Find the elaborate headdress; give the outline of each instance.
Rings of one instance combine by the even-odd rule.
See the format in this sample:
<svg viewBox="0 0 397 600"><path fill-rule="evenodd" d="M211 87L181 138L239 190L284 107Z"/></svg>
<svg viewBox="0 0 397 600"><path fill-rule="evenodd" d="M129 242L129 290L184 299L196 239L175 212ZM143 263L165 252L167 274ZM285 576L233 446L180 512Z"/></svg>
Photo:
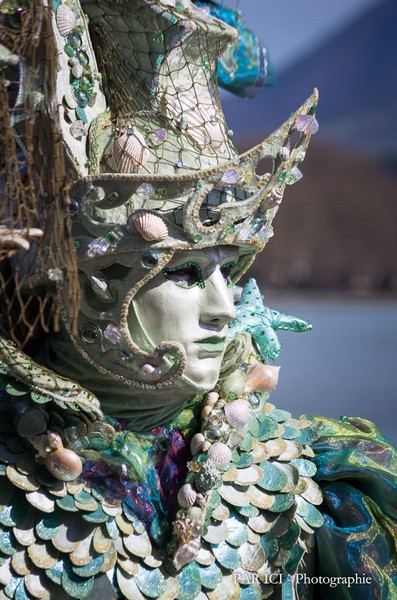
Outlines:
<svg viewBox="0 0 397 600"><path fill-rule="evenodd" d="M42 226L45 235L20 264L11 269L17 292L9 299L9 330L17 337L11 310L16 299L29 335L33 327L26 314L31 299L24 300L23 288L29 286L39 290L40 316L45 327L47 289L56 282L60 302L54 303L56 315L64 309L66 322L76 346L99 370L133 386L164 387L183 373L184 350L176 343L163 343L151 352L144 351L131 336L129 323L131 302L138 290L165 267L177 250L232 244L241 247L241 258L231 274L235 282L272 235L271 223L286 187L301 177L297 165L303 160L309 139L315 128L316 91L277 131L247 153L237 155L223 116L217 92L217 67L220 56L238 41L237 30L212 15L199 1L198 6L187 0L100 0L55 0L51 8L38 1L12 8L10 3L2 4L3 22L0 39L12 53L6 61L16 77L16 94L11 83L9 98L1 85L2 106L13 105L5 114L5 163L4 196L7 200L1 219L12 226ZM111 352L124 356L130 375L116 375L98 363L98 356ZM271 166L264 175L257 175L257 165L264 159L271 159ZM155 381L147 381L147 365L155 366ZM76 281L76 268L80 271L81 299ZM298 132L296 143L291 148L291 138ZM7 296L6 275L2 285ZM101 326L91 321L101 319Z"/></svg>

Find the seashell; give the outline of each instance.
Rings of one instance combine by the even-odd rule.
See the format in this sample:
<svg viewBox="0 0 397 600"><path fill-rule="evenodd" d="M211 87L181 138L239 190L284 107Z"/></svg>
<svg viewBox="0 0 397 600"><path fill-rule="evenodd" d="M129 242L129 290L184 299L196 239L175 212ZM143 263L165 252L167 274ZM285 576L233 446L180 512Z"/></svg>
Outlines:
<svg viewBox="0 0 397 600"><path fill-rule="evenodd" d="M134 533L128 536L123 538L124 544L127 550L135 556L139 557L144 558L149 555L152 551L152 546L149 538L145 530L142 534Z"/></svg>
<svg viewBox="0 0 397 600"><path fill-rule="evenodd" d="M254 486L250 486L246 492L246 494L252 504L258 508L265 510L269 509L273 505L275 496L259 489L258 487Z"/></svg>
<svg viewBox="0 0 397 600"><path fill-rule="evenodd" d="M34 111L36 111L40 110L44 100L44 94L41 92L37 91L33 91L29 96L29 104L30 108Z"/></svg>
<svg viewBox="0 0 397 600"><path fill-rule="evenodd" d="M77 24L77 20L76 16L72 10L67 6L65 4L61 4L58 8L56 14L56 22L59 32L63 37L67 37L75 28Z"/></svg>
<svg viewBox="0 0 397 600"><path fill-rule="evenodd" d="M227 398L228 395L232 395L232 397L236 397L241 394L245 392L245 380L243 374L238 370L232 373L223 380L220 387L220 392L223 398Z"/></svg>
<svg viewBox="0 0 397 600"><path fill-rule="evenodd" d="M212 411L212 407L207 405L208 406L204 406L201 412L201 419L204 420L208 418Z"/></svg>
<svg viewBox="0 0 397 600"><path fill-rule="evenodd" d="M84 67L80 64L82 63L77 63L73 65L72 70L72 75L77 79L81 78L84 72Z"/></svg>
<svg viewBox="0 0 397 600"><path fill-rule="evenodd" d="M35 565L41 569L49 569L53 567L58 560L59 555L57 550L49 544L48 545L43 542L37 542L28 547L28 551L29 557Z"/></svg>
<svg viewBox="0 0 397 600"><path fill-rule="evenodd" d="M280 438L276 438L276 439L269 440L266 442L264 444L269 455L269 457L277 457L287 450L287 441Z"/></svg>
<svg viewBox="0 0 397 600"><path fill-rule="evenodd" d="M256 465L250 467L242 469L238 469L237 479L235 479L235 483L242 486L247 486L256 484L257 482L261 480L264 474L262 469Z"/></svg>
<svg viewBox="0 0 397 600"><path fill-rule="evenodd" d="M226 405L224 410L225 410L226 419L230 425L238 429L243 428L248 422L252 414L251 409L249 402L243 399L238 399Z"/></svg>
<svg viewBox="0 0 397 600"><path fill-rule="evenodd" d="M224 521L229 518L230 514L230 512L228 508L222 503L219 506L214 509L212 513L211 518L216 520L217 521Z"/></svg>
<svg viewBox="0 0 397 600"><path fill-rule="evenodd" d="M161 375L161 371L157 368L149 364L144 364L146 365L143 365L140 371L142 377L147 381L155 381L159 379Z"/></svg>
<svg viewBox="0 0 397 600"><path fill-rule="evenodd" d="M209 566L215 562L215 558L213 554L213 553L206 549L202 548L200 548L196 558L196 562L203 566Z"/></svg>
<svg viewBox="0 0 397 600"><path fill-rule="evenodd" d="M180 545L176 551L173 558L173 564L176 570L180 570L184 566L188 564L193 561L196 557L199 551L200 547L200 538L193 538L190 542Z"/></svg>
<svg viewBox="0 0 397 600"><path fill-rule="evenodd" d="M256 572L262 567L266 560L265 552L260 544L254 545L247 542L241 546L238 551L242 561L242 567L247 570L251 572Z"/></svg>
<svg viewBox="0 0 397 600"><path fill-rule="evenodd" d="M320 505L323 500L323 496L322 492L317 483L310 478L301 478L306 482L307 486L305 490L301 495L303 498L312 504L316 505Z"/></svg>
<svg viewBox="0 0 397 600"><path fill-rule="evenodd" d="M40 486L33 475L25 475L21 473L12 465L7 465L6 470L7 478L16 486L21 489L29 492L38 490Z"/></svg>
<svg viewBox="0 0 397 600"><path fill-rule="evenodd" d="M246 379L246 385L245 392L263 392L272 390L277 386L280 367L277 367L259 363L252 366L248 371Z"/></svg>
<svg viewBox="0 0 397 600"><path fill-rule="evenodd" d="M222 469L226 467L231 461L232 455L230 448L221 442L215 442L209 449L207 455L208 459L212 461L218 469Z"/></svg>
<svg viewBox="0 0 397 600"><path fill-rule="evenodd" d="M76 107L77 109L78 104L71 91L67 91L63 97L63 102L66 104L68 108L74 110Z"/></svg>
<svg viewBox="0 0 397 600"><path fill-rule="evenodd" d="M287 443L285 449L278 457L278 461L289 461L293 460L297 458L301 455L302 449L301 445L291 440L283 440Z"/></svg>
<svg viewBox="0 0 397 600"><path fill-rule="evenodd" d="M81 474L83 467L80 457L74 452L68 449L62 448L50 453L45 461L46 466L49 472L56 478L62 481L71 481L77 478Z"/></svg>
<svg viewBox="0 0 397 600"><path fill-rule="evenodd" d="M11 559L9 558L1 565L0 570L0 583L4 585L2 586L7 586L8 582L9 583L13 576L13 574L10 567Z"/></svg>
<svg viewBox="0 0 397 600"><path fill-rule="evenodd" d="M194 503L196 499L197 493L190 484L184 484L180 489L177 496L178 502L181 507L187 509L191 507Z"/></svg>
<svg viewBox="0 0 397 600"><path fill-rule="evenodd" d="M266 515L262 513L255 517L248 518L248 524L251 529L255 532L260 533L265 533L271 530L274 518L274 515Z"/></svg>
<svg viewBox="0 0 397 600"><path fill-rule="evenodd" d="M206 397L205 402L205 404L212 407L213 406L216 404L219 398L219 394L216 392L209 392Z"/></svg>
<svg viewBox="0 0 397 600"><path fill-rule="evenodd" d="M221 497L229 504L239 507L248 506L250 503L249 499L245 492L240 491L232 485L222 485L218 491Z"/></svg>
<svg viewBox="0 0 397 600"><path fill-rule="evenodd" d="M211 544L219 544L225 541L227 536L227 529L225 521L218 524L211 524L208 526L207 533L203 536L206 541Z"/></svg>
<svg viewBox="0 0 397 600"><path fill-rule="evenodd" d="M140 167L146 163L149 155L149 151L143 135L136 129L130 128L114 140L106 154L107 164L115 171L121 173L137 173Z"/></svg>
<svg viewBox="0 0 397 600"><path fill-rule="evenodd" d="M26 494L26 498L31 505L35 508L42 512L49 513L53 512L55 507L55 501L48 497L46 493L42 490L38 490Z"/></svg>
<svg viewBox="0 0 397 600"><path fill-rule="evenodd" d="M166 239L168 236L168 228L164 221L158 216L148 212L140 211L134 214L133 213L131 220L136 230L142 237L145 241L160 241Z"/></svg>
<svg viewBox="0 0 397 600"><path fill-rule="evenodd" d="M131 575L119 567L116 570L117 583L123 596L128 600L143 600L144 596L140 592L134 579L134 575Z"/></svg>
<svg viewBox="0 0 397 600"><path fill-rule="evenodd" d="M206 442L204 435L201 433L196 433L192 438L190 444L191 452L193 456L200 452L204 443Z"/></svg>
<svg viewBox="0 0 397 600"><path fill-rule="evenodd" d="M165 108L166 116L173 121L181 128L185 129L194 141L200 146L208 150L219 151L225 144L226 135L221 124L218 120L218 115L212 99L207 87L192 83L192 81L182 79L168 86L166 94Z"/></svg>

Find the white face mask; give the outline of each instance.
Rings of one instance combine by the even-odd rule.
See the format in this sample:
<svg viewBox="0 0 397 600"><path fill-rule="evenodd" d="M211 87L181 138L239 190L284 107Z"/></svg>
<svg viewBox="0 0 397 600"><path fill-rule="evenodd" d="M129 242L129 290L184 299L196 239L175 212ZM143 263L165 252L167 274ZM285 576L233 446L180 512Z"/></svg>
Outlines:
<svg viewBox="0 0 397 600"><path fill-rule="evenodd" d="M228 323L235 317L232 289L229 284L229 273L239 257L238 248L229 246L223 246L214 248L177 252L165 269L139 291L132 302L130 325L132 335L149 345L146 349L150 352L157 345L164 341L180 342L186 354L187 362L183 378L198 390L209 391L217 382L225 349ZM141 329L142 337L136 329Z"/></svg>

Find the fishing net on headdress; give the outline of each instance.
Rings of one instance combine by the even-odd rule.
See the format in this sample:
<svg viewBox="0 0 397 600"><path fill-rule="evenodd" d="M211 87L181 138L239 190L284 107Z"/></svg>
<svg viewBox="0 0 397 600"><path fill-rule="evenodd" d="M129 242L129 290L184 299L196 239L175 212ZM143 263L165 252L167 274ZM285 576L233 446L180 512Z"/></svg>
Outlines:
<svg viewBox="0 0 397 600"><path fill-rule="evenodd" d="M71 282L70 299L72 307L76 302L78 288L73 282L76 273L73 261L73 249L65 214L68 197L65 190L66 174L62 141L57 125L56 106L43 100L54 96L57 62L57 54L51 30L51 11L38 0L29 2L6 0L0 5L0 39L2 59L0 63L0 226L0 250L1 326L3 331L22 346L31 338L38 327L48 331L57 321L56 308L51 302L49 294L33 290L33 279L40 280L40 272L45 262L47 273L55 279L65 271ZM43 228L46 245L33 241L29 251L16 250L19 246L14 243L15 236L33 228ZM24 73L29 69L29 81Z"/></svg>
<svg viewBox="0 0 397 600"><path fill-rule="evenodd" d="M104 172L164 175L165 179L214 167L235 157L235 151L223 115L218 96L218 73L226 87L246 95L263 84L266 55L251 32L243 31L236 12L231 13L214 3L167 0L109 0L55 1L47 8L41 0L4 0L0 7L0 42L5 59L0 66L1 158L1 189L0 222L5 233L39 227L44 230L43 239L31 240L30 251L19 250L11 256L9 248L3 245L0 281L2 328L22 346L41 328L46 331L58 326L59 303L53 301L55 284L59 289L67 281L68 307L72 330L75 326L79 301L76 260L68 216L70 201L67 190L68 184L86 174L97 175ZM160 187L157 192L155 209L160 211L163 200ZM85 160L78 162L78 145L83 146ZM60 71L64 71L63 85L67 87L60 96ZM102 110L92 113L99 102L97 96L104 98ZM144 190L148 199L153 193L148 184ZM219 20L231 16L231 27ZM178 209L177 194L172 200ZM241 63L246 76L241 78ZM102 79L102 87L98 88L98 79Z"/></svg>

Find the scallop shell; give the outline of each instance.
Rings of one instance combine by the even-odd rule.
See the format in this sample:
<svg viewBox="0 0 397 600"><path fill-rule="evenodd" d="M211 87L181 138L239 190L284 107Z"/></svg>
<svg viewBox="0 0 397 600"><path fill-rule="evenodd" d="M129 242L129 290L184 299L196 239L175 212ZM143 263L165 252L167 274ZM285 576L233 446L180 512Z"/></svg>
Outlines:
<svg viewBox="0 0 397 600"><path fill-rule="evenodd" d="M218 469L222 469L226 467L231 461L232 455L230 448L221 442L215 442L208 451L207 456L215 465Z"/></svg>
<svg viewBox="0 0 397 600"><path fill-rule="evenodd" d="M184 484L180 489L177 496L178 502L181 507L187 509L191 507L194 503L196 499L197 493L190 484Z"/></svg>
<svg viewBox="0 0 397 600"><path fill-rule="evenodd" d="M189 542L181 545L177 550L174 555L173 560L173 565L177 571L194 560L199 552L200 546L200 538L194 538Z"/></svg>
<svg viewBox="0 0 397 600"><path fill-rule="evenodd" d="M122 134L114 140L106 155L107 164L115 171L121 173L134 173L138 172L140 166L145 164L149 155L149 150L142 134L135 129L130 129Z"/></svg>
<svg viewBox="0 0 397 600"><path fill-rule="evenodd" d="M164 221L158 216L148 212L140 211L132 215L132 222L137 232L141 235L144 240L154 242L163 240L168 237L168 228Z"/></svg>
<svg viewBox="0 0 397 600"><path fill-rule="evenodd" d="M65 4L61 4L58 9L56 13L56 22L58 29L59 33L64 37L68 36L75 28L77 24L77 20L76 16L72 10L67 6Z"/></svg>
<svg viewBox="0 0 397 600"><path fill-rule="evenodd" d="M81 474L83 466L80 458L74 451L63 448L54 451L45 459L46 466L49 472L56 478L62 481L71 481L77 478Z"/></svg>
<svg viewBox="0 0 397 600"><path fill-rule="evenodd" d="M181 80L169 86L168 85L165 106L166 116L180 126L183 121L182 128L186 130L193 139L202 147L209 150L218 151L224 146L226 137L224 129L220 121L211 97L207 88L201 85L194 85L191 81L185 80Z"/></svg>
<svg viewBox="0 0 397 600"><path fill-rule="evenodd" d="M193 456L195 455L202 450L203 445L206 441L204 435L200 433L196 433L192 438L190 444L191 452Z"/></svg>
<svg viewBox="0 0 397 600"><path fill-rule="evenodd" d="M251 416L251 409L248 401L242 399L238 399L225 406L225 412L226 418L229 424L238 429L243 428L248 422Z"/></svg>
<svg viewBox="0 0 397 600"><path fill-rule="evenodd" d="M277 367L259 363L252 366L247 373L246 384L246 392L263 392L272 390L277 386L280 367Z"/></svg>

